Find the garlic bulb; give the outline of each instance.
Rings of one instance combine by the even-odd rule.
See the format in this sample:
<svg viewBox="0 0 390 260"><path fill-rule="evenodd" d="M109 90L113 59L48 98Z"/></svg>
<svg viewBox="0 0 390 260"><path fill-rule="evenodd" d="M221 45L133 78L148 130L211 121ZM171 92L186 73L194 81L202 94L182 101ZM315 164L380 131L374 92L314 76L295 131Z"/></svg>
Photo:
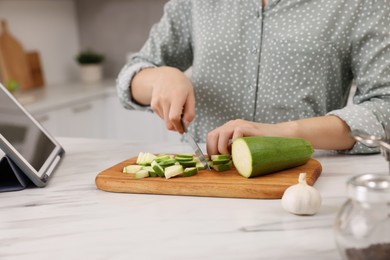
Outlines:
<svg viewBox="0 0 390 260"><path fill-rule="evenodd" d="M300 173L299 178L299 183L291 186L285 190L281 200L283 208L287 211L294 214L299 215L312 215L318 212L321 206L321 198L320 193L316 189L306 183L306 173Z"/></svg>

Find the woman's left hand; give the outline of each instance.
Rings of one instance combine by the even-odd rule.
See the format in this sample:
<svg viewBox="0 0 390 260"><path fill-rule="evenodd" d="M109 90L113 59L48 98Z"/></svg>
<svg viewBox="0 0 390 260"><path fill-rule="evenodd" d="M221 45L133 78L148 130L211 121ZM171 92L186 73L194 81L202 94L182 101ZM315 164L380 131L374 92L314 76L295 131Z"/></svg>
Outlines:
<svg viewBox="0 0 390 260"><path fill-rule="evenodd" d="M230 145L236 138L248 136L264 136L287 137L297 137L306 139L312 144L315 149L332 150L348 150L352 148L356 141L351 136L351 131L349 127L343 120L336 116L330 115L302 119L294 121L283 122L275 124L271 124L257 123L239 119L230 121L210 132L207 137L207 151L209 155L230 153L231 148Z"/></svg>
<svg viewBox="0 0 390 260"><path fill-rule="evenodd" d="M276 124L267 124L257 123L244 120L238 119L230 121L208 133L207 140L207 152L209 155L218 154L225 154L230 153L230 144L237 138L247 136L283 136L286 129L281 129L280 125Z"/></svg>

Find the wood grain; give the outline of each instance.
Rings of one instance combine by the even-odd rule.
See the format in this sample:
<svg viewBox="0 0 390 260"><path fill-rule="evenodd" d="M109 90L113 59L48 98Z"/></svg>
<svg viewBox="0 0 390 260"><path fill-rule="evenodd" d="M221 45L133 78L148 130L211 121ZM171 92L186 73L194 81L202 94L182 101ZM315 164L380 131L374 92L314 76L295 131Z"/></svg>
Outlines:
<svg viewBox="0 0 390 260"><path fill-rule="evenodd" d="M1 22L0 49L0 68L1 78L4 83L10 80L16 80L19 84L22 89L29 89L33 87L33 83L28 62L26 53L23 48L20 42L9 32L7 24L3 19Z"/></svg>
<svg viewBox="0 0 390 260"><path fill-rule="evenodd" d="M39 52L35 51L30 51L26 53L31 75L33 87L40 87L44 86L45 83L43 71L41 63L40 56Z"/></svg>
<svg viewBox="0 0 390 260"><path fill-rule="evenodd" d="M292 185L298 182L299 173L303 172L307 172L307 181L309 185L313 185L320 175L322 170L322 166L317 160L311 159L305 164L301 166L254 178L247 179L239 175L235 169L229 171L221 172L202 170L197 175L190 177L182 177L180 176L169 179L154 177L155 178L134 179L133 174L126 174L122 172L124 166L136 163L136 156L117 164L99 173L96 177L95 181L98 188L104 191L126 193L156 194L171 195L202 196L215 197L238 198L265 199L280 199L287 188Z"/></svg>

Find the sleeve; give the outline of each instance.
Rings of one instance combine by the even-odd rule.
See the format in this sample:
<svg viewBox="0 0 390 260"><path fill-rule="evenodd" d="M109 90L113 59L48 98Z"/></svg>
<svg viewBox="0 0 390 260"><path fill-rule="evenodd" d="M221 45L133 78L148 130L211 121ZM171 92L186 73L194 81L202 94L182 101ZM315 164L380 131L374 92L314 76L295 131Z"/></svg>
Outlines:
<svg viewBox="0 0 390 260"><path fill-rule="evenodd" d="M352 70L357 88L353 100L353 104L345 107L339 110L332 111L328 114L337 116L346 122L352 130L361 130L373 135L380 136L384 138L390 138L386 133L385 129L389 129L390 125L390 0L365 0L363 4L358 22L354 26L352 37L351 49L352 53ZM374 153L379 152L379 148L369 148L357 142L351 150L345 152L350 154L369 153Z"/></svg>
<svg viewBox="0 0 390 260"><path fill-rule="evenodd" d="M182 71L184 71L192 65L193 57L192 47L191 14L191 5L190 0L171 0L164 6L164 14L160 21L152 27L149 37L139 53L133 56L127 64L123 67L118 76L116 82L117 91L119 99L123 106L128 109L149 110L150 112L150 107L137 104L132 98L130 88L131 82L136 73L145 68L151 67L166 66L176 67Z"/></svg>

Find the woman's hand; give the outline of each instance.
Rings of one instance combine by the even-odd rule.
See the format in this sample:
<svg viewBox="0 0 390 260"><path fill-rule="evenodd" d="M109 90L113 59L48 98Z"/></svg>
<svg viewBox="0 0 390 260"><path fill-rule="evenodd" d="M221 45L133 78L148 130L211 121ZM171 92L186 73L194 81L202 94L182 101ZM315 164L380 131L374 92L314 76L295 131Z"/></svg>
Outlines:
<svg viewBox="0 0 390 260"><path fill-rule="evenodd" d="M276 134L283 135L279 126L275 124L267 124L257 123L244 120L238 119L230 121L208 133L207 140L207 152L209 155L218 154L223 154L230 153L230 144L237 138L247 136L275 136Z"/></svg>
<svg viewBox="0 0 390 260"><path fill-rule="evenodd" d="M343 120L336 116L325 116L309 118L275 124L269 124L257 123L240 119L230 121L208 133L207 140L207 151L209 155L218 154L230 153L230 144L237 138L247 136L265 136L288 137L294 137L303 138L309 141L315 149L334 150L347 150L352 148L356 141L350 136L350 128Z"/></svg>
<svg viewBox="0 0 390 260"><path fill-rule="evenodd" d="M154 112L165 121L166 127L167 129L176 131L182 134L184 130L181 124L181 118L183 115L183 122L187 125L195 118L195 97L192 83L184 73L177 69L172 67L145 68L134 77L131 88L134 99L141 104L149 104ZM148 85L144 83L148 81Z"/></svg>

